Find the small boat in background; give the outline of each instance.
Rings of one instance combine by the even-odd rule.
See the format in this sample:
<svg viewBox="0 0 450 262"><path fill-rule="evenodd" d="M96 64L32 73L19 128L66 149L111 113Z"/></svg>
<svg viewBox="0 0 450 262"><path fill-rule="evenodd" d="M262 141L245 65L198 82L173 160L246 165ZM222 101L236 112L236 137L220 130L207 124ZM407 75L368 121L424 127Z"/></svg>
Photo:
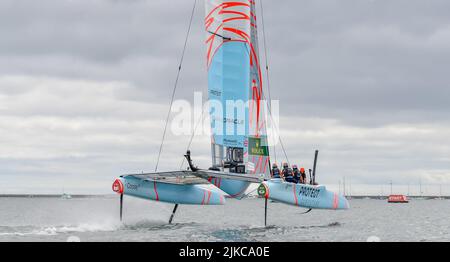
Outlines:
<svg viewBox="0 0 450 262"><path fill-rule="evenodd" d="M61 197L63 199L70 199L73 197L69 194L63 193Z"/></svg>
<svg viewBox="0 0 450 262"><path fill-rule="evenodd" d="M407 197L408 196L402 195L390 195L388 198L388 203L409 203L409 201Z"/></svg>
<svg viewBox="0 0 450 262"><path fill-rule="evenodd" d="M72 199L72 196L69 194L65 193L65 189L63 188L62 192L61 199Z"/></svg>

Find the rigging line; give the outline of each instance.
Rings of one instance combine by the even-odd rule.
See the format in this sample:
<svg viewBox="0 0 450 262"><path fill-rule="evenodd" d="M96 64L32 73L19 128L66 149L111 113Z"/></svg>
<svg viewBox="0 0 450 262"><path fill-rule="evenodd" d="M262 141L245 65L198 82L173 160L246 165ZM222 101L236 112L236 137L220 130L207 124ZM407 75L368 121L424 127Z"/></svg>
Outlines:
<svg viewBox="0 0 450 262"><path fill-rule="evenodd" d="M278 136L280 144L282 148L282 150L287 161L290 166L290 162L285 149L284 145L282 141L281 135L279 134ZM273 124L274 126L275 124L273 117L271 108L267 106L270 118ZM267 100L263 92L262 96L263 94L263 99L266 100L266 104L267 104Z"/></svg>
<svg viewBox="0 0 450 262"><path fill-rule="evenodd" d="M202 111L201 115L198 120L195 126L192 134L187 147L186 151L188 151L190 148L197 130L201 123L203 123L204 117L205 106L202 106ZM182 162L179 169L182 170L183 164L184 166L185 158L186 157L183 157Z"/></svg>
<svg viewBox="0 0 450 262"><path fill-rule="evenodd" d="M266 71L267 87L269 99L269 101L272 101L271 98L270 79L268 57L268 50L266 38L265 24L264 15L263 0L260 0L261 16L262 25L263 37L264 49L265 57ZM274 154L275 162L277 162L276 145L276 143L275 142L273 147L274 149ZM269 107L271 106L267 101L267 106Z"/></svg>
<svg viewBox="0 0 450 262"><path fill-rule="evenodd" d="M268 62L268 56L266 36L264 17L264 15L263 0L260 0L261 12L261 16L263 33L264 47L265 52L266 68L267 85L269 98L269 101L271 101L270 82L270 76ZM290 162L285 149L284 144L282 140L280 133L278 136L281 147L285 157L288 163L290 163ZM276 125L273 119L271 107L268 102L265 98L269 113L272 123L272 125ZM276 149L275 144L277 143L274 143L274 151L275 163L277 160Z"/></svg>
<svg viewBox="0 0 450 262"><path fill-rule="evenodd" d="M210 31L207 32L209 33L222 38L224 40L232 41L230 40L233 40L229 37L226 37L214 32Z"/></svg>
<svg viewBox="0 0 450 262"><path fill-rule="evenodd" d="M183 49L181 56L179 65L175 82L174 87L172 93L171 100L166 119L165 124L163 135L160 146L156 164L155 168L155 172L157 172L164 142L166 136L167 128L174 99L178 85L179 78L183 62L188 41L195 12L197 1L198 0L194 0L194 2L192 10L188 29L187 31Z"/></svg>
<svg viewBox="0 0 450 262"><path fill-rule="evenodd" d="M282 141L281 134L279 134L278 137L280 144L282 148L282 150L287 161L290 166L290 162L285 149L284 145ZM275 123L273 117L271 108L267 105L267 107L269 114L271 122L272 120L273 125L275 125ZM266 104L267 104L267 100L265 96L264 91L263 94L262 92L263 98L266 102ZM277 129L280 127L276 126Z"/></svg>

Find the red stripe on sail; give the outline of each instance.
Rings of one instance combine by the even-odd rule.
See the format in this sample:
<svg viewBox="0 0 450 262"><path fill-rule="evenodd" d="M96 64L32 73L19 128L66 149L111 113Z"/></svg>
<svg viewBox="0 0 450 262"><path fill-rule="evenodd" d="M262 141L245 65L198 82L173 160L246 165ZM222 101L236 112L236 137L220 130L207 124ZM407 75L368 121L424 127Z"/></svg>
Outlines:
<svg viewBox="0 0 450 262"><path fill-rule="evenodd" d="M265 175L267 165L269 161L269 157L267 157L265 161L264 168L262 171L264 172Z"/></svg>

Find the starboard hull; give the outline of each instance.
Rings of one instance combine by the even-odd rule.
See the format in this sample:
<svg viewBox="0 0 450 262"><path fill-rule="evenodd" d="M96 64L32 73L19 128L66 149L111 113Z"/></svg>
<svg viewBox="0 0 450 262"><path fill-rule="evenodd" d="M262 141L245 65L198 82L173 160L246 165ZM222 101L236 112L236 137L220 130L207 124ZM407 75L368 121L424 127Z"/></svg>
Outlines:
<svg viewBox="0 0 450 262"><path fill-rule="evenodd" d="M316 186L310 185L289 183L285 182L280 179L271 179L273 180L266 181L262 183L258 191L260 195L272 200L283 203L300 207L314 209L325 209L342 210L349 209L349 203L345 197L327 190L324 186Z"/></svg>

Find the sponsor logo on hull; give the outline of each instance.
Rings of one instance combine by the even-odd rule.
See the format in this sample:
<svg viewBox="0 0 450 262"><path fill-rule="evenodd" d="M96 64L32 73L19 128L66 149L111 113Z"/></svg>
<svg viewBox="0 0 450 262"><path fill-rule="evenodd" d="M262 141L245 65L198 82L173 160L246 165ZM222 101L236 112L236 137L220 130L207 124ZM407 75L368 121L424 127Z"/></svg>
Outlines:
<svg viewBox="0 0 450 262"><path fill-rule="evenodd" d="M113 184L112 186L112 190L115 192L119 194L123 194L124 190L124 187L121 181L122 180L116 179Z"/></svg>

